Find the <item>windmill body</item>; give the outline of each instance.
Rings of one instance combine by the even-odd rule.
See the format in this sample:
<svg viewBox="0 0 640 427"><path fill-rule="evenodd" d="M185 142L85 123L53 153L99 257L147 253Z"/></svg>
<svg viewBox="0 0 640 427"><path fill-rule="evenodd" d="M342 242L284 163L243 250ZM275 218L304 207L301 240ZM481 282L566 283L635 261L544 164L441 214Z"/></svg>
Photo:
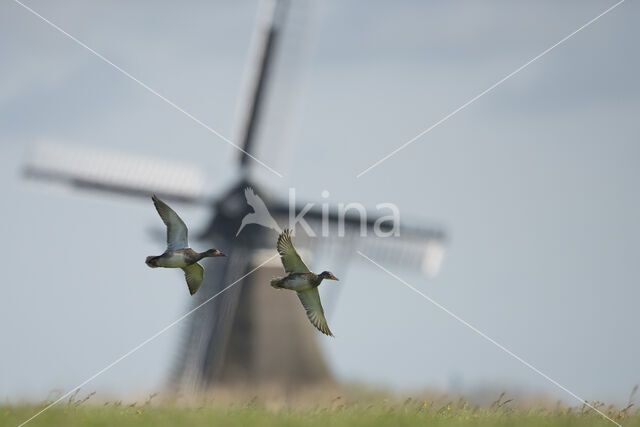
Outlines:
<svg viewBox="0 0 640 427"><path fill-rule="evenodd" d="M292 387L332 382L329 370L316 341L316 331L310 327L295 295L282 295L270 287L269 282L272 277L283 272L279 258L264 266L212 300L192 316L184 333L184 351L179 355L172 377L172 385L181 392L201 392L213 387L237 387L242 385ZM215 217L201 239L215 241L221 247L228 248L228 262L224 269L217 268L205 277L205 282L192 305L198 305L220 292L235 280L249 272L275 253L276 230L256 224L249 224L236 236L244 217L254 211L244 200L244 191L251 183L241 182L217 203ZM284 217L278 216L276 222L287 221Z"/></svg>

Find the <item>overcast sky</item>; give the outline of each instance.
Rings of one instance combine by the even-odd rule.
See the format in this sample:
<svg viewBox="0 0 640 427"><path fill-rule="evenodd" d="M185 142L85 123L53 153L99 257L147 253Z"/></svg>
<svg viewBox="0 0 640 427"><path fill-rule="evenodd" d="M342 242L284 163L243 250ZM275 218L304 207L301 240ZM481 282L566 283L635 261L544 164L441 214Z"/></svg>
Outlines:
<svg viewBox="0 0 640 427"><path fill-rule="evenodd" d="M451 237L441 273L435 280L398 272L403 278L583 398L623 401L640 378L639 291L638 281L640 121L639 4L626 2L361 178L355 175L614 4L602 1L542 2L328 2L314 6L300 36L288 39L274 85L274 109L258 156L284 174L281 180L256 165L256 177L284 197L292 186L302 198L315 199L328 189L331 203L358 201L372 207L381 202L397 203L403 217L443 224ZM43 399L53 390L73 387L185 312L190 304L179 273L150 271L143 263L144 256L162 251L162 244L148 232L160 223L149 201L73 191L23 180L20 171L30 146L40 139L82 144L193 165L206 171L209 195L222 190L235 170L235 150L13 2L0 3L0 169L4 198L0 315L0 399ZM252 2L159 5L152 2L66 2L64 8L42 0L27 3L37 11L225 135L232 138L258 4ZM373 266L355 264L341 284L340 296L326 310L337 339L320 341L338 378L406 389L433 387L466 391L486 384L547 393L573 403L569 396ZM126 396L160 390L177 350L179 328L166 333L88 385L86 389ZM181 215L196 231L207 224L211 211L178 204Z"/></svg>

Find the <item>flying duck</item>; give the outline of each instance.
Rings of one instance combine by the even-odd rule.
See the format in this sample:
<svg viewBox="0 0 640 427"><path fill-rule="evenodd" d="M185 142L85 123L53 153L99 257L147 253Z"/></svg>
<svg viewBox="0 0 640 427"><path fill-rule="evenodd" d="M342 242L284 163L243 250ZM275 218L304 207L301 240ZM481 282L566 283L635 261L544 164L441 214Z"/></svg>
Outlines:
<svg viewBox="0 0 640 427"><path fill-rule="evenodd" d="M204 252L199 253L190 248L188 244L188 230L185 224L175 211L153 194L152 199L157 211L167 228L167 248L163 254L158 256L148 256L145 261L148 266L152 268L162 267L167 268L181 268L184 272L189 291L191 295L195 294L199 288L203 280L204 274L204 269L197 261L207 257L220 257L226 255L216 249L210 249Z"/></svg>
<svg viewBox="0 0 640 427"><path fill-rule="evenodd" d="M286 229L278 236L277 247L285 272L289 273L287 276L275 278L270 281L273 288L295 290L306 312L308 318L313 325L320 331L329 336L333 336L325 317L318 290L318 287L321 283L323 279L338 280L330 271L324 271L318 275L310 271L301 258L294 247L291 238L290 230Z"/></svg>

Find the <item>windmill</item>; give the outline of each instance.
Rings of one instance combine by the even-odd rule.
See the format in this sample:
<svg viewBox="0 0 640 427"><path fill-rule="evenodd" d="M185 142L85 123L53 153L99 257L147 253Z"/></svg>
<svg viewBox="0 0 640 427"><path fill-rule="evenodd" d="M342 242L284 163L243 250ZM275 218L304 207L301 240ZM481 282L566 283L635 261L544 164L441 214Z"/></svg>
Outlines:
<svg viewBox="0 0 640 427"><path fill-rule="evenodd" d="M27 177L62 181L78 187L146 197L153 193L170 200L211 204L215 215L199 238L213 242L228 254L227 262L210 269L205 260L206 276L201 289L192 299L193 307L212 299L186 320L180 350L170 377L171 387L184 393L198 393L215 387L248 384L291 388L331 382L330 370L317 346L317 333L309 324L294 294L274 291L268 284L271 277L282 272L279 260L275 259L222 293L228 285L251 271L274 253L275 229L241 221L257 209L248 204L250 194L258 195L277 225L284 226L303 209L299 206L293 206L272 194L252 179L250 172L255 165L252 157L264 136L265 114L268 109L269 88L285 26L291 19L291 4L286 0L267 0L254 40L254 50L246 84L247 90L237 139L243 150L238 159L240 179L211 203L201 195L205 175L193 168L93 149L89 150L57 144L40 144L35 147L25 169ZM343 236L313 238L302 233L296 236L296 246L310 262L311 256L330 257L340 264L332 269L340 274L354 258L355 251L360 249L373 256L384 257L386 265L417 269L433 277L437 272L443 255L445 236L441 228L428 226L418 227L400 226L400 235L396 237L359 237L363 230L370 236L375 227L387 232L391 226L377 218L323 208L310 208L303 216L312 228L342 224Z"/></svg>

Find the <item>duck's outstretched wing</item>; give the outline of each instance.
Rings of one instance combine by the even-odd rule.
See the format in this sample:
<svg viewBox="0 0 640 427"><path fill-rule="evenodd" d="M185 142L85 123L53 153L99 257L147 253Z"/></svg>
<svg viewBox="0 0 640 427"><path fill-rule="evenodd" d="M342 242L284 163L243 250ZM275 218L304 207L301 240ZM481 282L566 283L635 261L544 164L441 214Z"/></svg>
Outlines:
<svg viewBox="0 0 640 427"><path fill-rule="evenodd" d="M313 325L321 332L329 336L333 336L325 317L318 290L317 287L306 291L296 292L301 302L305 309L308 318Z"/></svg>
<svg viewBox="0 0 640 427"><path fill-rule="evenodd" d="M297 252L294 247L291 239L290 230L286 229L278 236L277 249L280 255L282 263L286 272L291 273L308 273L310 271Z"/></svg>
<svg viewBox="0 0 640 427"><path fill-rule="evenodd" d="M188 247L188 230L185 224L175 211L164 202L154 195L152 199L157 211L167 228L167 248L170 250L174 250L183 249Z"/></svg>
<svg viewBox="0 0 640 427"><path fill-rule="evenodd" d="M196 293L203 281L204 275L204 269L199 263L195 263L181 269L184 271L186 281L191 295L193 295Z"/></svg>

